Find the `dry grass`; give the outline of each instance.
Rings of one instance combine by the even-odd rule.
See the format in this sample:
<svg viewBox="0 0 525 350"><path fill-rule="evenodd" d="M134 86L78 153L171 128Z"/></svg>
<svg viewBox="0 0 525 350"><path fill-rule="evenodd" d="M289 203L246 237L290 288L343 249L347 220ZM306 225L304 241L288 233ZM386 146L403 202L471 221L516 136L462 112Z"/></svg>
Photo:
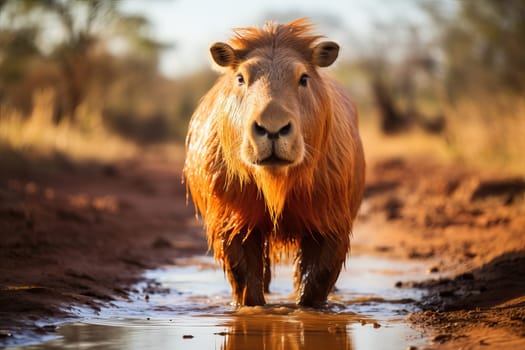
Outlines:
<svg viewBox="0 0 525 350"><path fill-rule="evenodd" d="M447 119L447 129L444 135L429 135L416 129L404 135L386 137L379 131L377 117L372 110L361 118L361 132L367 158L370 163L377 158L410 156L434 158L443 162L460 162L476 168L483 168L518 175L525 175L525 99L503 96L484 99L464 99L454 106L443 104L443 109ZM109 162L128 159L136 156L147 157L153 156L177 163L183 163L184 151L183 145L174 142L149 146L145 153L145 148L108 130L102 120L101 110L82 105L77 109L74 123L65 118L58 124L53 121L55 97L53 90L40 90L33 95L33 112L28 116L24 116L15 110L0 105L0 149L1 162L8 161L5 150L10 150L12 154L20 155L26 158L53 158L57 153L73 161L84 161Z"/></svg>
<svg viewBox="0 0 525 350"><path fill-rule="evenodd" d="M416 156L433 158L443 162L451 162L462 163L474 168L483 169L515 175L525 175L525 100L514 97L503 96L477 100L465 99L453 106L442 104L447 120L447 127L444 135L429 135L418 129L395 136L385 136L379 130L377 121L378 117L372 113L361 118L361 132L368 161L384 157Z"/></svg>
<svg viewBox="0 0 525 350"><path fill-rule="evenodd" d="M521 98L501 96L476 100L465 100L453 107L449 106L445 112L448 117L449 129L447 136L449 140L449 151L458 159L479 167L486 167L507 172L525 175L525 100Z"/></svg>
<svg viewBox="0 0 525 350"><path fill-rule="evenodd" d="M370 121L361 122L360 130L366 157L368 162L372 162L375 160L385 158L396 158L406 156L424 157L429 156L438 160L446 162L451 161L452 158L445 140L441 136L429 135L419 130L415 130L396 136L385 136L379 129L377 123Z"/></svg>
<svg viewBox="0 0 525 350"><path fill-rule="evenodd" d="M40 157L51 157L57 154L62 155L74 161L94 161L107 162L119 159L125 159L131 157L137 153L137 146L133 143L122 138L108 131L103 124L100 110L91 109L84 105L79 106L75 114L75 123L70 122L67 118L58 123L53 122L53 115L55 99L53 90L40 90L33 95L33 109L31 115L26 117L16 111L0 105L0 146L5 147L20 155Z"/></svg>

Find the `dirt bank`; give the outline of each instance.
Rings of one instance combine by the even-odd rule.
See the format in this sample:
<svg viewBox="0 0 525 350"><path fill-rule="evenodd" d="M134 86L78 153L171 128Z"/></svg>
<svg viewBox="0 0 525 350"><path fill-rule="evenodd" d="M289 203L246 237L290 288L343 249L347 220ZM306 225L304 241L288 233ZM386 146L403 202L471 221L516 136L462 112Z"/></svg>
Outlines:
<svg viewBox="0 0 525 350"><path fill-rule="evenodd" d="M171 263L178 257L204 253L207 249L202 228L195 221L192 207L186 207L185 190L180 180L181 164L154 157L113 165L84 164L64 166L55 171L43 173L30 169L22 172L3 169L0 175L0 345L52 331L54 320L74 316L75 307L99 308L118 298L128 298L131 293L150 294L159 287L153 282L140 291L130 290L145 269ZM426 311L410 316L415 325L435 334L435 342L441 346L486 346L504 339L514 345L525 345L525 218L524 181L499 174L479 174L459 166L443 166L427 159L395 159L376 160L369 164L366 196L356 229L353 251L424 261L429 265L429 281L399 281L398 288L415 286L429 291L421 306Z"/></svg>
<svg viewBox="0 0 525 350"><path fill-rule="evenodd" d="M138 160L121 164L105 166L94 164L70 165L51 172L32 170L21 173L0 172L0 330L0 343L10 344L53 330L52 324L55 320L74 315L74 307L88 307L95 310L118 298L126 298L133 292L145 295L155 292L157 285L151 283L142 291L131 291L131 286L140 280L142 272L146 269L172 263L174 258L205 253L207 248L201 227L196 223L192 208L186 206L185 189L181 182L181 164L159 161Z"/></svg>
<svg viewBox="0 0 525 350"><path fill-rule="evenodd" d="M478 173L460 166L446 166L424 159L389 159L372 163L370 168L365 202L359 224L367 227L366 231L375 233L365 238L356 238L356 244L363 240L363 244L355 249L370 249L379 254L426 261L428 265L429 281L398 281L398 288L413 287L425 289L429 292L420 305L424 312L411 315L411 320L418 327L431 329L432 338L440 347L459 348L486 348L492 344L496 347L525 347L525 252L525 181L521 178L507 177L503 174Z"/></svg>

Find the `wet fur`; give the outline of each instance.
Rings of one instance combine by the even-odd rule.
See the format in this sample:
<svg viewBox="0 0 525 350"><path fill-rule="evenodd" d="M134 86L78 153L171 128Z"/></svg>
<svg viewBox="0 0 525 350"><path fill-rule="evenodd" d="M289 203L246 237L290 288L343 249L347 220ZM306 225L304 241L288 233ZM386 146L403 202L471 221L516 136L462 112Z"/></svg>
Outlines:
<svg viewBox="0 0 525 350"><path fill-rule="evenodd" d="M191 119L187 139L187 157L184 170L184 177L198 213L205 219L208 241L217 260L221 261L232 285L234 301L240 305L260 305L265 303L263 292L269 282L269 259L296 252L295 284L299 304L315 307L324 303L338 276L350 247L350 237L353 223L363 195L365 166L361 142L358 134L356 109L345 90L331 78L324 75L312 61L312 46L321 37L311 34L312 26L303 19L285 25L267 24L263 29L251 28L239 29L229 44L240 54L239 65L243 56L254 52L268 56L280 49L294 50L309 66L312 76L308 99L300 102L303 134L306 146L305 157L301 164L288 168L283 172L260 171L243 163L238 153L244 131L237 122L242 119L243 107L231 84L235 76L235 67L227 68L209 92L204 96Z"/></svg>

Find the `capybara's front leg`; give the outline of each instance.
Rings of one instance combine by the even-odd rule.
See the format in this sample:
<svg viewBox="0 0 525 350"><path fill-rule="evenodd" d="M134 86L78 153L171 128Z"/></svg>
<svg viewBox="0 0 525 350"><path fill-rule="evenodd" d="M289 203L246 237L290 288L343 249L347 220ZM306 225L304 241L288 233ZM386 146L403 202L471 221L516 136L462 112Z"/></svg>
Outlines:
<svg viewBox="0 0 525 350"><path fill-rule="evenodd" d="M348 245L343 243L343 246L330 241L318 234L312 234L302 238L296 263L294 280L297 296L297 301L299 305L313 307L322 307L326 302L327 296L332 290L338 277L346 257Z"/></svg>
<svg viewBox="0 0 525 350"><path fill-rule="evenodd" d="M225 259L224 264L232 289L233 298L235 303L240 306L253 306L265 304L264 293L264 283L263 279L264 271L264 243L260 233L253 231L247 237L243 235L237 235L228 243L226 242L224 247Z"/></svg>

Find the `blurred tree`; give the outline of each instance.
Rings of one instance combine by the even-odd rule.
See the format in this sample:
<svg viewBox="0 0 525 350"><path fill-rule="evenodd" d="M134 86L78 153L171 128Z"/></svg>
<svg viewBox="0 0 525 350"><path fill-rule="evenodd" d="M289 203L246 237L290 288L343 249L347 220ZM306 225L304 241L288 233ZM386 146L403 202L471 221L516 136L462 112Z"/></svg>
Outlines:
<svg viewBox="0 0 525 350"><path fill-rule="evenodd" d="M29 56L47 52L47 58L57 66L61 76L62 116L74 117L76 108L84 100L93 84L98 82L101 89L107 86L102 83L112 76L97 77L94 73L102 71L95 66L106 63L108 46L120 44L121 51L133 53L133 59L142 65L150 67L150 71L156 71L160 51L168 46L153 39L148 30L149 22L142 16L125 14L119 10L119 1L89 0L0 0L0 50L0 75L3 80L3 85L22 77L20 73L29 68L21 58L25 55ZM16 68L11 62L17 63Z"/></svg>
<svg viewBox="0 0 525 350"><path fill-rule="evenodd" d="M15 31L0 29L0 77L8 82L14 80L15 80L23 75L23 67L27 59L39 55L39 51L35 44L36 28L26 27L28 28L22 28Z"/></svg>
<svg viewBox="0 0 525 350"><path fill-rule="evenodd" d="M431 1L425 1L424 7L437 24L437 28L441 31L440 45L445 55L446 61L446 68L447 90L452 101L464 92L484 92L504 89L508 92L521 93L525 91L525 2L521 0L478 0L456 2L457 9L451 9L439 2Z"/></svg>
<svg viewBox="0 0 525 350"><path fill-rule="evenodd" d="M29 113L32 98L32 94L23 87L21 83L26 80L31 75L30 68L36 61L42 59L40 50L36 43L39 31L37 26L32 23L21 20L19 14L25 14L27 9L25 1L15 2L8 0L0 0L0 101L2 104L20 106L18 109L25 113Z"/></svg>
<svg viewBox="0 0 525 350"><path fill-rule="evenodd" d="M415 126L431 133L441 133L445 127L445 119L441 111L434 103L438 94L438 64L436 56L431 47L430 39L425 39L421 33L420 27L414 24L396 22L384 22L377 23L372 34L360 47L358 61L361 69L368 77L371 94L377 109L381 131L386 134L396 134L405 132Z"/></svg>

